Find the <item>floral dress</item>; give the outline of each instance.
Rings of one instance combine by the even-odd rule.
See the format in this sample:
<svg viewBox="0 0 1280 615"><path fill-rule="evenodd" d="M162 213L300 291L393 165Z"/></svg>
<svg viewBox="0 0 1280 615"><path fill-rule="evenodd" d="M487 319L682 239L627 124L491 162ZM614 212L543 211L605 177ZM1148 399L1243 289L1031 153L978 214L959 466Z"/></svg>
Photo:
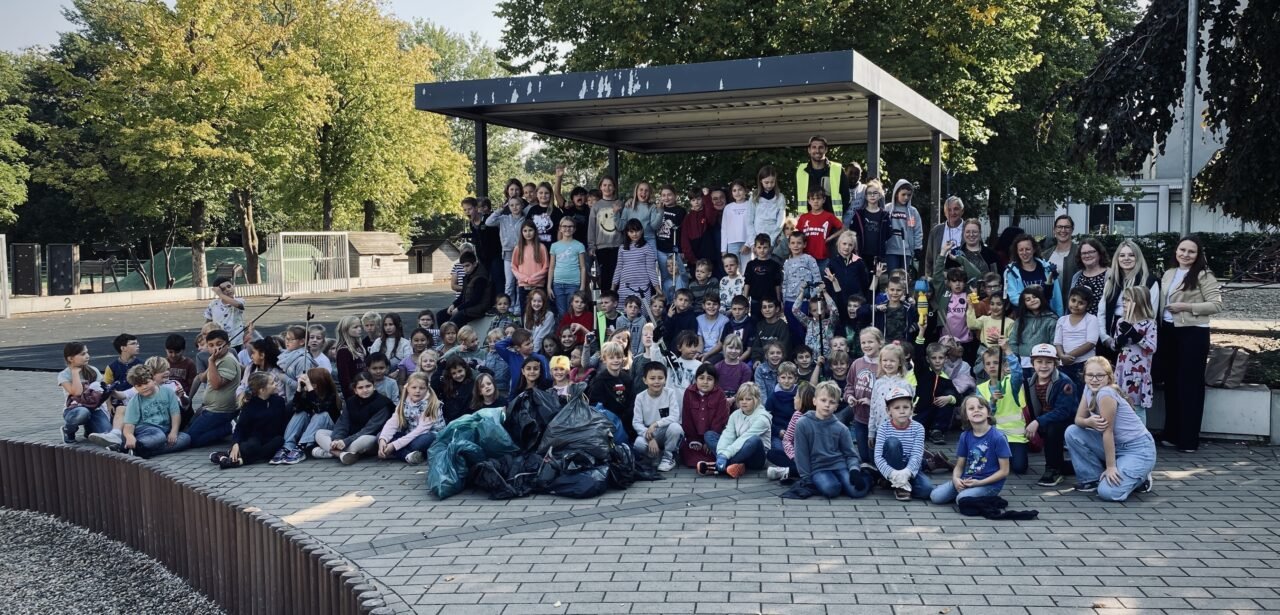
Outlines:
<svg viewBox="0 0 1280 615"><path fill-rule="evenodd" d="M1142 320L1132 326L1139 336L1136 343L1130 342L1119 349L1115 370L1116 381L1133 405L1151 409L1153 402L1152 361L1157 345L1157 326L1153 320Z"/></svg>

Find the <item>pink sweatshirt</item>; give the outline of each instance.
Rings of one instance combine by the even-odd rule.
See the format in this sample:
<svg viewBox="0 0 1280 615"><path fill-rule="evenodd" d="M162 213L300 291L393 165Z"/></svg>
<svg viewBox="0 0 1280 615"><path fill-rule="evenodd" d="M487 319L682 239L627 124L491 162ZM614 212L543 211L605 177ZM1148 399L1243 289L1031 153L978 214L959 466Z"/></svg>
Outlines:
<svg viewBox="0 0 1280 615"><path fill-rule="evenodd" d="M404 409L405 417L409 424L407 432L402 437L393 439L401 430L399 418L395 413L386 421L377 439L388 441L394 449L399 450L410 443L417 437L430 431L439 431L444 428L445 422L441 414L434 422L427 415L429 397L425 397L420 402L414 403L406 400Z"/></svg>
<svg viewBox="0 0 1280 615"><path fill-rule="evenodd" d="M519 252L513 253L512 260L512 272L520 286L529 286L538 287L545 286L549 267L549 257L546 249L540 242L536 241L525 247L522 260L518 258ZM540 254L541 263L537 262Z"/></svg>

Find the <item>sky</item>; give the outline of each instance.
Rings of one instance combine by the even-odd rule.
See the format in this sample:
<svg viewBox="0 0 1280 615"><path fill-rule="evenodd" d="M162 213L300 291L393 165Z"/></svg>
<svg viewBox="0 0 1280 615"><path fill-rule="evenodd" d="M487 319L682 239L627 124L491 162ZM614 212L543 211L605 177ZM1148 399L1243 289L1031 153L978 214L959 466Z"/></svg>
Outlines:
<svg viewBox="0 0 1280 615"><path fill-rule="evenodd" d="M70 0L0 0L0 14L5 16L0 22L0 50L15 52L36 45L52 46L58 39L58 33L72 28L62 14L62 8L71 4ZM418 18L428 19L452 31L463 33L475 31L489 46L497 48L503 22L493 14L496 8L497 0L391 0L387 3L391 12L400 18L409 21Z"/></svg>

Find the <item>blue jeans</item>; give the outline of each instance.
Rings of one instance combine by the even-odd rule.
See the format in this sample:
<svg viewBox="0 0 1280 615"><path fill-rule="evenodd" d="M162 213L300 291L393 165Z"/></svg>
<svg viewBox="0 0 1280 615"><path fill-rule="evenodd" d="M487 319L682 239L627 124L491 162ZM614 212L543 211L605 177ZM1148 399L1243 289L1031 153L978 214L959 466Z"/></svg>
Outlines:
<svg viewBox="0 0 1280 615"><path fill-rule="evenodd" d="M145 458L167 453L176 452L187 448L190 444L190 439L187 433L179 433L174 445L170 446L167 441L168 430L155 425L145 423L134 426L134 436L137 442L135 451L137 455Z"/></svg>
<svg viewBox="0 0 1280 615"><path fill-rule="evenodd" d="M416 437L405 446L395 451L395 455L398 459L403 460L412 452L421 452L424 456L428 454L428 450L436 438L436 432L427 432ZM397 439L404 436L407 432L397 432L392 439Z"/></svg>
<svg viewBox="0 0 1280 615"><path fill-rule="evenodd" d="M855 468L848 471L824 471L814 472L810 477L815 489L824 496L830 499L838 496L842 493L851 498L862 498L869 494L872 488L872 481L867 474Z"/></svg>
<svg viewBox="0 0 1280 615"><path fill-rule="evenodd" d="M766 452L760 437L755 437L749 439L733 456L727 458L722 455L717 454L717 470L722 471L729 465L742 463L746 465L748 469L755 470L764 469L766 462Z"/></svg>
<svg viewBox="0 0 1280 615"><path fill-rule="evenodd" d="M1105 455L1102 433L1070 424L1065 433L1066 445L1070 452L1078 481L1082 483L1098 481L1098 496L1102 499L1112 501L1125 501L1130 493L1144 482L1156 463L1156 449L1153 437L1147 433L1125 443L1115 443L1115 463L1121 478L1120 485L1114 485L1100 475L1105 469Z"/></svg>
<svg viewBox="0 0 1280 615"><path fill-rule="evenodd" d="M958 491L950 479L933 489L930 495L930 500L935 504L946 504L953 501L958 502L963 499L976 497L995 496L1000 493L1001 487L986 485L968 488L963 491Z"/></svg>
<svg viewBox="0 0 1280 615"><path fill-rule="evenodd" d="M899 439L894 436L888 436L885 440L882 451L885 461L895 470L905 469L908 464L908 458ZM933 485L927 476L921 471L917 471L910 479L912 497L919 499L928 499L933 491Z"/></svg>
<svg viewBox="0 0 1280 615"><path fill-rule="evenodd" d="M908 269L909 277L913 277L909 269L912 263L912 256L908 253L905 258L900 250L894 251L886 250L886 252L893 252L884 254L884 261L888 270L899 269Z"/></svg>
<svg viewBox="0 0 1280 615"><path fill-rule="evenodd" d="M805 343L806 333L806 328L795 315L792 311L796 301L784 301L783 306L784 312L790 335L790 351L793 353L798 346ZM808 301L802 301L799 311L808 316ZM815 361L817 356L812 357ZM815 348L815 353L819 352Z"/></svg>
<svg viewBox="0 0 1280 615"><path fill-rule="evenodd" d="M704 432L703 440L711 454L714 455L717 449L720 436L719 432L710 431Z"/></svg>
<svg viewBox="0 0 1280 615"><path fill-rule="evenodd" d="M555 302L558 313L562 316L568 312L570 308L570 304L573 294L581 288L580 284L572 283L563 283L553 282L552 288Z"/></svg>
<svg viewBox="0 0 1280 615"><path fill-rule="evenodd" d="M661 283L664 295L669 299L674 297L673 292L687 287L687 274L682 256L679 251L667 253L658 251L658 261L661 277ZM674 256L677 274L673 277L668 266L668 260Z"/></svg>
<svg viewBox="0 0 1280 615"><path fill-rule="evenodd" d="M772 466L789 468L792 477L798 478L799 474L798 468L794 460L788 457L782 447L779 445L770 449L766 455L766 459Z"/></svg>
<svg viewBox="0 0 1280 615"><path fill-rule="evenodd" d="M300 451L300 444L315 444L315 432L322 429L331 429L334 423L328 414L323 412L312 415L305 412L296 412L292 416L285 430L283 447L287 450Z"/></svg>
<svg viewBox="0 0 1280 615"><path fill-rule="evenodd" d="M858 451L860 459L863 463L873 463L872 452L868 441L869 435L869 425L853 421L849 425L855 446Z"/></svg>
<svg viewBox="0 0 1280 615"><path fill-rule="evenodd" d="M503 252L502 261L505 284L504 291L512 300L512 311L515 313L521 313L517 301L517 283L512 270L512 253L505 250Z"/></svg>
<svg viewBox="0 0 1280 615"><path fill-rule="evenodd" d="M110 432L112 425L111 418L104 409L100 408L91 409L83 406L80 406L64 410L64 428L73 434L79 427L84 426L86 436L93 433L101 433Z"/></svg>
<svg viewBox="0 0 1280 615"><path fill-rule="evenodd" d="M1027 443L1009 443L1011 453L1010 464L1010 472L1017 475L1025 474L1029 468L1029 451Z"/></svg>
<svg viewBox="0 0 1280 615"><path fill-rule="evenodd" d="M203 411L195 417L189 425L185 433L190 438L189 447L200 447L219 442L230 436L232 429L231 423L237 416L239 412L223 412Z"/></svg>

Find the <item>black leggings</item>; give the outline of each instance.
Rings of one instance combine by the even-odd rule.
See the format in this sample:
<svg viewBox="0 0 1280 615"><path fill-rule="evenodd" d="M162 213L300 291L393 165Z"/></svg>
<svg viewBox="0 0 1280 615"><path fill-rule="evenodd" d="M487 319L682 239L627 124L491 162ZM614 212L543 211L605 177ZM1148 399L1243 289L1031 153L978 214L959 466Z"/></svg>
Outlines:
<svg viewBox="0 0 1280 615"><path fill-rule="evenodd" d="M1176 327L1163 321L1158 330L1159 340L1157 355L1163 368L1165 388L1165 418L1163 438L1182 450L1198 450L1201 427L1204 413L1205 385L1205 367L1210 345L1210 329L1206 327Z"/></svg>
<svg viewBox="0 0 1280 615"><path fill-rule="evenodd" d="M1069 421L1039 424L1038 433L1042 437L1046 469L1052 469L1057 471L1061 474L1072 474L1071 469L1065 460L1065 432L1070 423Z"/></svg>
<svg viewBox="0 0 1280 615"><path fill-rule="evenodd" d="M262 462L271 459L275 452L283 448L284 443L283 434L266 439L249 438L239 442L239 452L244 465Z"/></svg>

